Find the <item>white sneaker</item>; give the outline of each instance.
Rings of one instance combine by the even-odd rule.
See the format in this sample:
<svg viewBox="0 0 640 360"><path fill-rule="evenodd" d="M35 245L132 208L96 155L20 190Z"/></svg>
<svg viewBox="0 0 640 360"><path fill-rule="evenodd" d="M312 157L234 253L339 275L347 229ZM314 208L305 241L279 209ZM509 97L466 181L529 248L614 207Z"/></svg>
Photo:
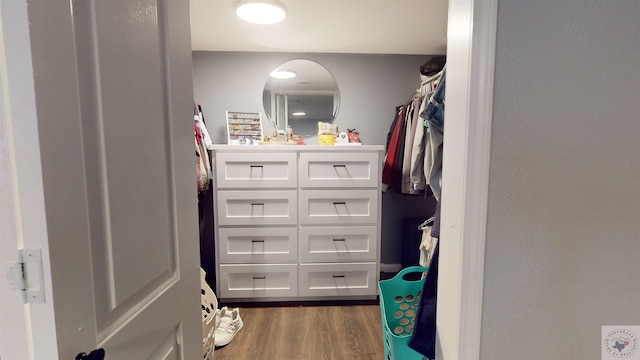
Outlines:
<svg viewBox="0 0 640 360"><path fill-rule="evenodd" d="M243 327L243 322L239 314L239 308L230 309L223 307L220 311L220 323L217 328L215 332L215 346L218 347L224 346L231 342L231 341L239 330Z"/></svg>
<svg viewBox="0 0 640 360"><path fill-rule="evenodd" d="M227 307L226 306L224 307L216 310L215 319L215 328L216 330L219 326L221 321L222 316L228 311L229 311Z"/></svg>

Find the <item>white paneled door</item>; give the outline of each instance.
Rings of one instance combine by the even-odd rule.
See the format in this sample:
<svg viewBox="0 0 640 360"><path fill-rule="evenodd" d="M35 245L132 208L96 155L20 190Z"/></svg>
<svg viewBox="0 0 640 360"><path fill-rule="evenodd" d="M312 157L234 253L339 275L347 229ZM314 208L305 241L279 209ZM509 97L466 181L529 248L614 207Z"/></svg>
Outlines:
<svg viewBox="0 0 640 360"><path fill-rule="evenodd" d="M79 353L103 347L108 360L175 359L202 359L199 287L199 252L191 67L191 54L188 0L29 0L25 3L2 0L3 17L26 10L30 48L23 61L32 61L32 88L38 133L30 138L14 139L15 159L33 158L40 161L27 166L41 168L42 195L34 201L43 203L46 221L37 225L46 229L46 239L39 245L27 236L17 242L19 247L39 247L43 252L45 304L27 305L29 352L34 359L73 359ZM11 40L18 36L5 33L5 50L12 51ZM10 84L9 88L20 92L26 84ZM25 164L19 164L16 171L19 175ZM17 196L21 197L29 192L20 190ZM13 121L32 121L16 117Z"/></svg>

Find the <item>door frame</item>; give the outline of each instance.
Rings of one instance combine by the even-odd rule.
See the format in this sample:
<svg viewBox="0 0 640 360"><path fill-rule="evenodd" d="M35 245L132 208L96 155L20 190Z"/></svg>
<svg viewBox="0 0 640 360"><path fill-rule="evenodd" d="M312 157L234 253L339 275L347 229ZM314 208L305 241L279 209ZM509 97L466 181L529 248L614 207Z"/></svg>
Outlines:
<svg viewBox="0 0 640 360"><path fill-rule="evenodd" d="M0 242L0 288L0 318L5 326L0 327L0 343L12 345L2 349L1 359L34 359L57 352L57 343L49 261L49 254L40 151L34 85L27 6L25 1L0 0L0 147L4 153L0 154L0 210L3 216L0 220L0 233L5 234ZM9 290L6 274L8 263L20 262L17 250L23 248L41 249L43 277L38 285L44 289L45 303L24 306L21 291ZM36 354L34 345L35 341L46 352Z"/></svg>
<svg viewBox="0 0 640 360"><path fill-rule="evenodd" d="M492 114L498 5L498 0L449 0L447 55L447 97L444 138L442 189L440 258L439 262L437 318L438 345L436 358L449 360L466 359L479 359L482 324L482 308L490 159Z"/></svg>
<svg viewBox="0 0 640 360"><path fill-rule="evenodd" d="M479 358L481 328L490 150L498 0L449 0L447 55L448 59L446 125L443 176L443 196L441 232L447 241L441 244L439 293L442 300L437 311L439 338L438 358L450 360ZM57 353L49 268L39 148L32 140L37 137L37 120L31 59L28 16L25 2L0 0L0 15L2 19L0 33L0 57L2 61L0 110L3 122L0 127L7 130L0 135L0 146L7 146L7 155L0 158L1 169L8 168L9 172L0 171L0 184L10 184L10 194L3 194L0 210L12 215L13 219L3 218L0 224L2 231L13 235L0 243L0 254L15 254L18 247L37 247L42 249L45 295L47 300L45 304L18 306L19 292L6 291L6 282L0 281L2 297L0 301L11 305L0 307L0 318L11 320L18 328L0 332L0 342L13 344L9 353L0 354L5 359L16 357L34 359L33 339L50 344L51 353ZM18 119L12 109L24 109Z"/></svg>

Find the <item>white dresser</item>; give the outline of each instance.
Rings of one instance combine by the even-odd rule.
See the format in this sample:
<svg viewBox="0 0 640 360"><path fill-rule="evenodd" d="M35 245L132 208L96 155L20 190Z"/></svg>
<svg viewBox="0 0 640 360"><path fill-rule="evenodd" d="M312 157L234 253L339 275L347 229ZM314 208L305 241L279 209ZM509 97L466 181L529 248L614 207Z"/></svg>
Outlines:
<svg viewBox="0 0 640 360"><path fill-rule="evenodd" d="M213 147L216 256L217 296L223 300L246 301L284 301L305 300L374 299L377 294L377 283L379 279L381 200L381 164L384 147L380 145L346 146L236 146L220 145Z"/></svg>

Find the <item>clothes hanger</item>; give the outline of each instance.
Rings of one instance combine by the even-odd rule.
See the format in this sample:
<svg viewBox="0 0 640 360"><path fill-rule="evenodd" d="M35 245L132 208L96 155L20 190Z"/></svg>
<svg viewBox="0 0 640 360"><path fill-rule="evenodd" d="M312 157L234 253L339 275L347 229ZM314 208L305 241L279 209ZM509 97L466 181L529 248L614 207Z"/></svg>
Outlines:
<svg viewBox="0 0 640 360"><path fill-rule="evenodd" d="M435 81L436 80L437 80L441 77L442 73L442 71L439 71L439 72L432 76L427 78L421 82L421 86L423 86Z"/></svg>
<svg viewBox="0 0 640 360"><path fill-rule="evenodd" d="M432 224L435 220L435 215L426 220L418 226L418 230L423 230L425 229Z"/></svg>
<svg viewBox="0 0 640 360"><path fill-rule="evenodd" d="M442 71L440 71L435 74L426 78L425 74L420 76L425 79L422 80L419 87L416 91L416 95L414 95L413 99L425 96L429 90L434 91L437 86L439 80L442 74Z"/></svg>

